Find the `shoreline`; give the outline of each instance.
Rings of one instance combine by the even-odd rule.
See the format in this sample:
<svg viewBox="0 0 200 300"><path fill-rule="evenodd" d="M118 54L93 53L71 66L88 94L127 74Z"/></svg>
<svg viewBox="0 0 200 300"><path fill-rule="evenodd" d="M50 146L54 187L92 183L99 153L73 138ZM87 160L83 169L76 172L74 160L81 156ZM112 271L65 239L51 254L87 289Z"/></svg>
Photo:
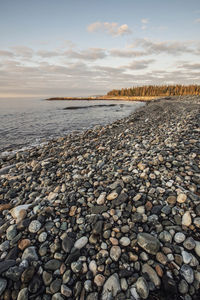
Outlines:
<svg viewBox="0 0 200 300"><path fill-rule="evenodd" d="M0 267L2 283L9 298L13 294L25 293L29 297L41 299L88 299L118 299L123 300L136 298L142 295L149 299L178 299L184 295L191 299L198 299L200 282L200 238L199 234L200 222L199 134L200 96L177 97L172 100L153 101L138 109L127 117L104 126L98 126L77 134L70 134L64 137L50 141L46 145L17 154L12 158L1 162L1 168L10 167L0 177L0 212L1 216L0 225L1 242L0 247ZM27 260L28 264L21 264L22 260ZM13 285L18 280L17 290Z"/></svg>
<svg viewBox="0 0 200 300"><path fill-rule="evenodd" d="M79 101L83 100L94 101L103 100L107 101L111 100L122 101L129 101L144 102L155 101L159 99L170 99L174 97L172 96L169 97L165 96L137 96L133 97L123 96L101 96L97 97L54 97L46 99L44 100L51 101Z"/></svg>

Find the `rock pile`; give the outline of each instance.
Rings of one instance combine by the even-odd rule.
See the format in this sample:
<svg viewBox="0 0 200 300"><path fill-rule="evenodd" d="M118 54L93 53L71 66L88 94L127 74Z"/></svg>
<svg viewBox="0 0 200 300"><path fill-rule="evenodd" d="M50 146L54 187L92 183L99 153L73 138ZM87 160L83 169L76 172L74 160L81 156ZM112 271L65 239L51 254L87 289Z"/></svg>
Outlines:
<svg viewBox="0 0 200 300"><path fill-rule="evenodd" d="M88 300L166 299L199 299L200 277L200 166L199 154L200 145L199 134L200 110L199 112L200 97L186 97L148 104L145 108L140 109L129 117L104 127L97 127L80 134L72 134L49 143L40 148L36 148L5 157L0 159L1 168L0 183L0 299L5 300L15 299L20 300L32 299L43 300L84 299Z"/></svg>

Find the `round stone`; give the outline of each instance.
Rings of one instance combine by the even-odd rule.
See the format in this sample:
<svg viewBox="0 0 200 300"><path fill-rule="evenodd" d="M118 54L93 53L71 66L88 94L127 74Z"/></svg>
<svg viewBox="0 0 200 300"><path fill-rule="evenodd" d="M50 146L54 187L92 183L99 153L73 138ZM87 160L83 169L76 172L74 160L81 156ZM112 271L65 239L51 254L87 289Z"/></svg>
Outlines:
<svg viewBox="0 0 200 300"><path fill-rule="evenodd" d="M31 222L28 229L29 229L29 232L33 233L37 233L40 229L42 225L41 224L39 221L35 220Z"/></svg>
<svg viewBox="0 0 200 300"><path fill-rule="evenodd" d="M117 261L118 261L121 255L121 248L118 246L112 246L110 252L110 256L112 260Z"/></svg>
<svg viewBox="0 0 200 300"><path fill-rule="evenodd" d="M180 270L180 273L184 278L187 282L187 283L192 284L194 280L194 273L192 268L188 265L184 264L184 266L183 264Z"/></svg>
<svg viewBox="0 0 200 300"><path fill-rule="evenodd" d="M7 280L2 278L0 278L0 296L1 296L6 288L7 284Z"/></svg>
<svg viewBox="0 0 200 300"><path fill-rule="evenodd" d="M105 202L106 193L104 192L105 193L101 193L97 200L97 204L100 205L104 204Z"/></svg>
<svg viewBox="0 0 200 300"><path fill-rule="evenodd" d="M105 277L101 274L97 274L94 279L94 283L99 287L103 286L103 285L105 281Z"/></svg>
<svg viewBox="0 0 200 300"><path fill-rule="evenodd" d="M192 220L191 217L190 212L186 211L183 216L182 219L182 224L183 226L187 226L187 227L191 225L192 224Z"/></svg>
<svg viewBox="0 0 200 300"><path fill-rule="evenodd" d="M195 241L192 237L188 237L184 242L183 245L187 250L191 250L195 248L196 244L195 245Z"/></svg>
<svg viewBox="0 0 200 300"><path fill-rule="evenodd" d="M38 240L38 241L42 243L45 242L47 237L47 233L45 232L43 232L39 235Z"/></svg>
<svg viewBox="0 0 200 300"><path fill-rule="evenodd" d="M107 200L113 200L117 198L118 197L118 193L114 191L107 196Z"/></svg>
<svg viewBox="0 0 200 300"><path fill-rule="evenodd" d="M142 248L147 252L150 254L155 255L158 251L160 247L160 243L159 240L150 234L146 233L139 233L137 237L137 241L138 245Z"/></svg>
<svg viewBox="0 0 200 300"><path fill-rule="evenodd" d="M177 198L177 202L180 203L184 203L187 199L187 195L183 194L185 193L180 193Z"/></svg>
<svg viewBox="0 0 200 300"><path fill-rule="evenodd" d="M149 295L149 289L148 285L146 281L143 277L139 277L136 283L136 289L138 293L142 299L147 299Z"/></svg>
<svg viewBox="0 0 200 300"><path fill-rule="evenodd" d="M88 242L88 237L84 236L82 237L75 242L74 247L78 249L82 249Z"/></svg>
<svg viewBox="0 0 200 300"><path fill-rule="evenodd" d="M121 245L125 247L129 245L130 243L130 239L127 237L122 237L119 242L120 242Z"/></svg>
<svg viewBox="0 0 200 300"><path fill-rule="evenodd" d="M177 232L174 236L174 241L178 244L182 243L183 242L184 242L186 237L184 233L180 232Z"/></svg>

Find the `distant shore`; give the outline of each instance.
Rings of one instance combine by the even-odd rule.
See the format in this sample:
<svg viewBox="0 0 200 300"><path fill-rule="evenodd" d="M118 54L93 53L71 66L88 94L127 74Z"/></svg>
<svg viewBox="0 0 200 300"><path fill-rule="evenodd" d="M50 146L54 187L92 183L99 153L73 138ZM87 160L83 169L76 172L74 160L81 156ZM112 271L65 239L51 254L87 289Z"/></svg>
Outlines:
<svg viewBox="0 0 200 300"><path fill-rule="evenodd" d="M165 99L167 98L171 98L171 97L153 96L137 96L133 97L123 96L100 96L96 97L54 97L46 99L44 100L53 101L60 101L69 100L67 101L74 100L88 100L92 101L97 100L117 100L122 101L120 100L127 101L134 101L145 102L152 101L163 98Z"/></svg>

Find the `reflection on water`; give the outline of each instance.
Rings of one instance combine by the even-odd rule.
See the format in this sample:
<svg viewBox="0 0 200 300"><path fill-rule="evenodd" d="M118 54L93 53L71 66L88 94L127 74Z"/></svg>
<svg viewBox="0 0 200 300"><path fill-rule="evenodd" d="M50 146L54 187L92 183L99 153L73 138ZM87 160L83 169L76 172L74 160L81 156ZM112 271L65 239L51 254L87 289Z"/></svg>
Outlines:
<svg viewBox="0 0 200 300"><path fill-rule="evenodd" d="M75 130L84 130L92 127L96 125L104 125L112 122L116 120L127 116L137 108L145 103L116 101L106 101L99 100L91 101L87 100L79 101L49 101L34 99L0 99L0 150L2 151L8 149L17 149L32 144L38 144L47 139L66 135L66 134ZM84 109L79 108L84 107Z"/></svg>

